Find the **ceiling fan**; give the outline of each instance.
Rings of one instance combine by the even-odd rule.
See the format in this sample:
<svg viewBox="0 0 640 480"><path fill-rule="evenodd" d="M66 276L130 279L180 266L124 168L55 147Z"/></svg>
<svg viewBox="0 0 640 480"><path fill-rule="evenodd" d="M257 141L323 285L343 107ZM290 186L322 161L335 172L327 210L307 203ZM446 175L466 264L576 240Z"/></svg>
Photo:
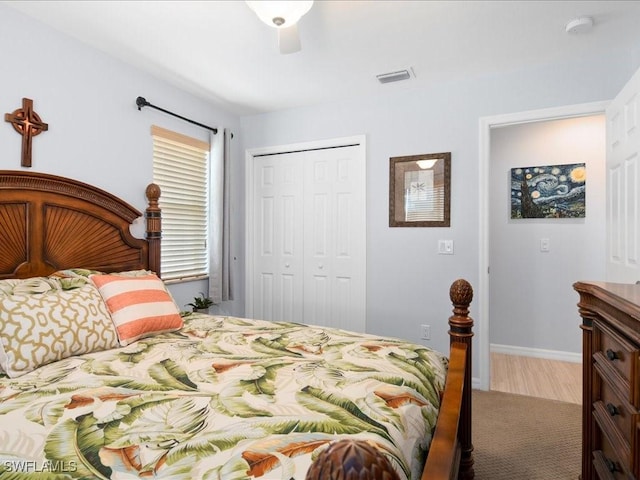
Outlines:
<svg viewBox="0 0 640 480"><path fill-rule="evenodd" d="M279 50L281 54L288 54L300 51L301 45L297 25L298 20L309 11L313 5L313 1L262 1L246 1L247 4L265 24L277 29Z"/></svg>

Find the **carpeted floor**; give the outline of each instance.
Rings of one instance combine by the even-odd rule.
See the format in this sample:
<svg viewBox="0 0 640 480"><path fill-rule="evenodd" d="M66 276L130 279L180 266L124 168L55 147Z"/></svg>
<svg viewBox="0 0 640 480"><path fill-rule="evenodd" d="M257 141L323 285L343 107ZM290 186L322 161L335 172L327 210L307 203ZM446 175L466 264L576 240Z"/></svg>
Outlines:
<svg viewBox="0 0 640 480"><path fill-rule="evenodd" d="M577 480L581 469L581 405L493 391L488 392L473 390L473 418L472 431L475 461L475 479L480 480Z"/></svg>

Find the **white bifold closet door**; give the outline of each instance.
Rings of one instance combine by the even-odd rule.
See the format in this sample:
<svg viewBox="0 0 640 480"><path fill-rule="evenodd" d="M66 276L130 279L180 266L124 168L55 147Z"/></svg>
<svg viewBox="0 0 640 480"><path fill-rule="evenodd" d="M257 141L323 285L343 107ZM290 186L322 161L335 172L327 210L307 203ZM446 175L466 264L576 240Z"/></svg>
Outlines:
<svg viewBox="0 0 640 480"><path fill-rule="evenodd" d="M607 175L607 252L606 273L609 282L634 283L640 280L640 70L638 70L607 108L606 112L607 138L607 153L606 157Z"/></svg>
<svg viewBox="0 0 640 480"><path fill-rule="evenodd" d="M365 161L364 144L342 147L255 156L253 166L253 232L252 272L253 298L253 317L269 320L281 320L364 331L366 307L366 232Z"/></svg>

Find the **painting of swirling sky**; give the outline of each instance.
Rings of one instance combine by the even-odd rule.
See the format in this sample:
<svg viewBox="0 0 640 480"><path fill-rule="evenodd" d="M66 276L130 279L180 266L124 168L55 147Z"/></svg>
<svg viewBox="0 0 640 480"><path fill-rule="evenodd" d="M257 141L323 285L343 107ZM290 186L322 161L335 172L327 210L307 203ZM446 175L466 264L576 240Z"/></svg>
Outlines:
<svg viewBox="0 0 640 480"><path fill-rule="evenodd" d="M511 218L585 218L586 167L584 163L574 164L511 168Z"/></svg>

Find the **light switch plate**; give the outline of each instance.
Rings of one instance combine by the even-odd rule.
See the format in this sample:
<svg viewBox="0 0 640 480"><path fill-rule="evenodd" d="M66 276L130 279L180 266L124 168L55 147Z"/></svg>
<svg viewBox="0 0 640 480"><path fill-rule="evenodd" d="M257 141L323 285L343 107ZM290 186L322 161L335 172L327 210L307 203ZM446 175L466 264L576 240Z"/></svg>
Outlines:
<svg viewBox="0 0 640 480"><path fill-rule="evenodd" d="M453 255L454 253L454 245L453 240L439 240L438 243L438 254L445 255Z"/></svg>
<svg viewBox="0 0 640 480"><path fill-rule="evenodd" d="M548 238L542 238L540 241L540 251L545 253L550 251L550 239Z"/></svg>

